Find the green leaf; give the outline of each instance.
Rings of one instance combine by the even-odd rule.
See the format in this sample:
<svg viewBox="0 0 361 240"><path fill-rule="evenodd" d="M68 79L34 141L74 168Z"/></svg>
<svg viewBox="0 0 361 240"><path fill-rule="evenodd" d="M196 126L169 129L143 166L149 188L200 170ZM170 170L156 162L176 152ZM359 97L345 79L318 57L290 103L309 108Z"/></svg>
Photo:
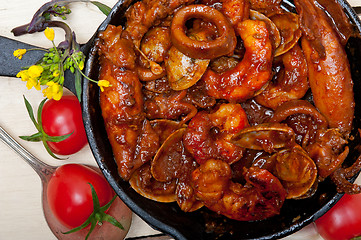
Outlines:
<svg viewBox="0 0 361 240"><path fill-rule="evenodd" d="M65 135L59 136L52 136L46 135L45 138L46 141L55 142L60 142L66 139L73 134L73 132Z"/></svg>
<svg viewBox="0 0 361 240"><path fill-rule="evenodd" d="M44 146L46 150L49 154L50 155L54 158L60 160L64 160L68 158L60 158L55 155L51 150L49 146L45 140L43 139L42 141Z"/></svg>
<svg viewBox="0 0 361 240"><path fill-rule="evenodd" d="M81 101L82 85L81 86L82 82L82 78L81 75L80 70L77 70L75 73L75 84L74 82L75 86L76 94L79 101L80 103Z"/></svg>
<svg viewBox="0 0 361 240"><path fill-rule="evenodd" d="M91 1L91 3L98 7L100 11L104 13L107 17L108 16L111 10L112 9L108 6L104 4L97 1Z"/></svg>
<svg viewBox="0 0 361 240"><path fill-rule="evenodd" d="M42 100L38 107L37 116L38 124L40 128L41 125L41 130L39 129L37 129L42 132L44 131L41 131L42 129L42 119L41 114L42 116L42 110L46 100L47 100L46 98Z"/></svg>
<svg viewBox="0 0 361 240"><path fill-rule="evenodd" d="M39 133L36 133L30 136L18 136L22 139L27 141L36 142L42 141L43 135L41 132L37 132Z"/></svg>
<svg viewBox="0 0 361 240"><path fill-rule="evenodd" d="M124 230L124 228L115 218L108 214L105 214L104 218L103 216L103 221L104 221L108 222L117 227L123 230Z"/></svg>
<svg viewBox="0 0 361 240"><path fill-rule="evenodd" d="M90 184L93 201L93 212L89 217L82 225L71 230L62 234L67 234L75 232L85 228L90 224L91 224L90 230L89 231L85 239L88 239L89 236L94 229L97 223L101 223L105 221L106 221L119 228L123 230L124 230L124 227L113 217L108 214L104 212L109 209L109 208L116 198L116 194L105 206L100 207L99 202L99 200L96 192L94 188L91 183L87 183Z"/></svg>
<svg viewBox="0 0 361 240"><path fill-rule="evenodd" d="M39 131L40 131L39 128L39 126L35 119L34 114L34 113L33 109L31 105L28 101L24 95L23 96L26 107L28 113L30 118L34 124L35 126L38 130Z"/></svg>

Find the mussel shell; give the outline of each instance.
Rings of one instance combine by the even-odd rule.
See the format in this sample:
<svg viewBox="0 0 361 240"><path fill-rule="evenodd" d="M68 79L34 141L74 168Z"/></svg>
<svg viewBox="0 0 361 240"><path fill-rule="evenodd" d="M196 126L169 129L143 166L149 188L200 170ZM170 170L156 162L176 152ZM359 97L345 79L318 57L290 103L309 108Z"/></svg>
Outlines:
<svg viewBox="0 0 361 240"><path fill-rule="evenodd" d="M209 64L210 60L208 59L194 59L187 56L181 52L173 46L170 49L168 53L168 57L165 62L168 79L169 84L173 90L182 90L187 89L194 85L202 76L206 70Z"/></svg>
<svg viewBox="0 0 361 240"><path fill-rule="evenodd" d="M317 168L315 163L309 156L299 145L295 145L292 149L284 149L278 152L272 156L275 162L275 167L274 171L276 176L280 179L287 192L286 198L289 199L299 198L305 194L309 192L317 178Z"/></svg>
<svg viewBox="0 0 361 240"><path fill-rule="evenodd" d="M179 161L182 161L185 156L183 150L184 148L182 142L183 136L186 128L182 128L172 133L170 136L169 136L158 150L151 164L151 171L153 176L157 181L166 182L176 178L176 173L179 169L178 170L179 165Z"/></svg>
<svg viewBox="0 0 361 240"><path fill-rule="evenodd" d="M282 38L281 40L281 38L280 31L272 20L263 14L254 10L250 9L250 19L255 20L259 20L265 22L268 30L269 30L270 34L270 35L274 49L276 49L280 46Z"/></svg>
<svg viewBox="0 0 361 240"><path fill-rule="evenodd" d="M284 12L286 13L276 14L270 17L271 21L276 25L279 30L281 36L281 40L282 40L280 45L275 51L274 56L276 57L281 55L285 53L294 47L298 42L298 41L302 35L302 34L299 23L299 16L296 14L288 12Z"/></svg>
<svg viewBox="0 0 361 240"><path fill-rule="evenodd" d="M148 199L155 200L153 201L167 203L176 201L176 195L175 193L176 185L175 181L172 181L164 183L154 183L157 180L153 179L153 184L160 184L160 186L169 186L173 185L174 191L170 192L163 192L160 195L158 191L152 191L151 189L147 189L143 186L142 181L142 170L147 167L150 167L148 166L143 166L143 167L139 169L135 172L132 175L129 181L130 186L139 194L144 197Z"/></svg>
<svg viewBox="0 0 361 240"><path fill-rule="evenodd" d="M272 152L276 149L283 148L293 144L295 140L295 135L293 130L285 124L277 123L265 123L254 126L248 127L242 130L236 134L232 137L231 142L238 146L245 148L257 150L263 150L267 152Z"/></svg>

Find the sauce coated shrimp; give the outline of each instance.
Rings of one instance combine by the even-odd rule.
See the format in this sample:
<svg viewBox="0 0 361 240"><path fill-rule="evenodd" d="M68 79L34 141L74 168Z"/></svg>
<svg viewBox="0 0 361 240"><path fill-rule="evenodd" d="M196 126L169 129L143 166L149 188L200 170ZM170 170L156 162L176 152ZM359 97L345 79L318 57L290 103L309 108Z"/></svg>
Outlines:
<svg viewBox="0 0 361 240"><path fill-rule="evenodd" d="M217 159L221 159L229 163L237 162L242 156L243 152L243 148L236 146L230 142L231 137L245 127L249 125L246 114L239 104L222 104L216 112L212 113L208 113L204 111L197 113L197 115L192 118L184 135L183 140L186 149L192 154L196 161L200 164L204 163L208 159L214 158Z"/></svg>
<svg viewBox="0 0 361 240"><path fill-rule="evenodd" d="M204 74L202 78L206 84L208 94L218 99L225 99L232 102L248 100L270 80L272 71L272 63L273 57L272 44L270 40L268 31L265 23L257 20L245 20L239 24L236 30L243 40L246 51L243 60L236 65L236 67L223 73L219 74L209 69Z"/></svg>
<svg viewBox="0 0 361 240"><path fill-rule="evenodd" d="M196 194L196 198L203 202L205 206L212 210L229 218L242 221L251 221L264 219L278 214L284 202L286 196L286 192L279 180L268 171L256 167L252 167L245 171L244 175L246 182L244 185L231 181L232 173L230 166L223 161L211 159L207 161L198 168L192 174L192 184Z"/></svg>
<svg viewBox="0 0 361 240"><path fill-rule="evenodd" d="M296 44L292 49L283 55L281 57L284 68L276 76L273 81L271 81L264 91L255 97L255 100L262 105L270 108L275 109L280 105L285 102L296 99L301 99L306 93L309 87L308 81L308 77L307 64L303 53L300 47Z"/></svg>

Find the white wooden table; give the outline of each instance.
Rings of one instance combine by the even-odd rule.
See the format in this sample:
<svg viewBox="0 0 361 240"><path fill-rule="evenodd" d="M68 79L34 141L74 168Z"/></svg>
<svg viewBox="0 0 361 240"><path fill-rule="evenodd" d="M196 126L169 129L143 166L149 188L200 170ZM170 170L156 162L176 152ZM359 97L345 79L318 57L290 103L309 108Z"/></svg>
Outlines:
<svg viewBox="0 0 361 240"><path fill-rule="evenodd" d="M39 178L30 166L5 145L0 142L0 240L16 239L21 240L29 239L46 240L55 239L48 227L43 216L41 205L41 184ZM42 93L34 90L28 90L20 79L0 76L0 125L13 136L34 134L35 129L27 114L23 100L23 94L35 108L43 98ZM50 42L40 33L15 38L10 31L15 27L29 22L37 9L47 1L44 0L0 0L0 35L9 37L24 42L42 47L51 47ZM77 3L71 5L72 13L68 18L67 22L76 33L79 42L84 43L90 38L105 17L97 8L90 4ZM46 152L41 143L30 143L17 138L22 145L40 159L49 164L54 165L65 163L51 158ZM160 233L153 229L134 214L132 225L127 237L135 237ZM69 157L66 163L83 163L96 165L88 145L79 152ZM301 239L322 240L311 225L284 239L293 240ZM56 30L56 43L63 40L63 30ZM361 6L361 0L349 0L352 6ZM101 0L109 6L113 6L117 0Z"/></svg>

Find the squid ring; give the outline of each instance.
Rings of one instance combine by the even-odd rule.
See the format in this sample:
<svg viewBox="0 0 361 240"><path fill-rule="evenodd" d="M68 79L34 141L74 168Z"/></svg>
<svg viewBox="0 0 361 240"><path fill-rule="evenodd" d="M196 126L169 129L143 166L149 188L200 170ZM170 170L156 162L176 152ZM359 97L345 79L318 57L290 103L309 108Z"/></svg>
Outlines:
<svg viewBox="0 0 361 240"><path fill-rule="evenodd" d="M181 52L189 57L197 59L211 59L231 53L236 46L237 41L234 30L229 21L222 13L215 9L205 5L197 4L184 7L181 9L174 15L171 26L171 39L174 46ZM194 18L199 18L214 23L219 33L219 37L213 40L205 41L198 41L190 38L185 34L186 29L185 25L188 20Z"/></svg>

